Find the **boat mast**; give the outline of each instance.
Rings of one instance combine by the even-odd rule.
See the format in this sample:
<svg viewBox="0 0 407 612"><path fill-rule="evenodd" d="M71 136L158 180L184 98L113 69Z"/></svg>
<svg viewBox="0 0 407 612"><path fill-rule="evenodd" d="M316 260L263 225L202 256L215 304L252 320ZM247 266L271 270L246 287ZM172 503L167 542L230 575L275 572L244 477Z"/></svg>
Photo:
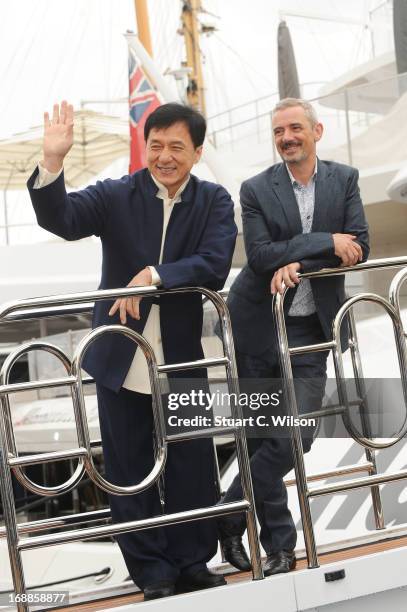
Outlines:
<svg viewBox="0 0 407 612"><path fill-rule="evenodd" d="M185 41L186 55L186 67L190 69L188 76L187 99L190 106L198 110L204 114L206 113L203 75L199 40L200 30L200 26L198 18L198 13L202 11L201 0L184 0L182 8L182 32Z"/></svg>
<svg viewBox="0 0 407 612"><path fill-rule="evenodd" d="M150 32L148 11L147 4L147 0L134 0L135 11L136 15L137 23L137 28L138 36L142 44L149 55L153 58L153 52Z"/></svg>

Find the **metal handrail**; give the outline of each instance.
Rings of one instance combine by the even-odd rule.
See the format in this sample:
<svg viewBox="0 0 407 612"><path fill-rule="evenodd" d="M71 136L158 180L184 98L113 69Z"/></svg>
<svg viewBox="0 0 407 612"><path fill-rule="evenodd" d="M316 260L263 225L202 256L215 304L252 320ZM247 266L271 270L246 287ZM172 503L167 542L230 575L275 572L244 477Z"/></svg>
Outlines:
<svg viewBox="0 0 407 612"><path fill-rule="evenodd" d="M383 529L385 525L379 489L380 484L407 478L407 469L391 474L377 474L374 449L387 447L399 441L407 430L407 415L397 436L388 443L376 443L366 436L358 436L346 415L350 406L343 381L344 375L340 337L340 328L345 315L349 316L351 339L352 363L357 384L358 393L363 395L363 375L352 308L357 302L372 301L381 305L392 320L400 368L404 399L407 412L407 345L400 314L400 287L407 278L407 267L396 275L390 287L388 301L379 295L363 293L348 299L339 310L333 322L332 341L293 349L289 347L284 315L284 298L289 288L285 287L283 293L276 295L273 304L278 339L281 370L288 414L296 419L298 412L291 361L291 356L301 353L332 349L340 404L345 408L340 413L349 432L365 449L366 461L364 465L347 466L346 470L335 470L319 474L313 474L309 480L306 475L300 427L294 425L290 432L294 459L294 465L308 566L314 568L319 566L310 505L310 497L367 487L370 487L377 529ZM407 265L407 257L374 260L352 267L326 269L305 274L299 274L299 278L321 278L365 270L374 270ZM353 472L367 470L369 476L333 484L309 488L308 482ZM325 416L329 411L320 410L320 416Z"/></svg>
<svg viewBox="0 0 407 612"><path fill-rule="evenodd" d="M221 503L215 506L122 523L105 525L24 538L21 534L61 527L55 520L36 522L19 527L17 523L11 476L12 470L25 488L44 496L65 492L75 486L85 472L98 487L112 494L127 495L141 492L155 483L164 469L168 444L183 439L182 435L166 435L159 383L159 374L163 372L221 365L225 367L228 386L233 393L230 397L238 397L239 392L231 326L227 307L222 297L215 292L205 288L194 287L165 290L152 287L134 287L124 289L104 290L23 300L7 304L0 309L0 322L15 320L16 314L23 318L32 318L46 311L50 315L64 314L64 308L76 305L79 310L90 302L127 296L172 295L189 292L197 292L206 296L214 305L217 310L221 325L224 358L207 359L169 365L157 364L153 349L141 335L126 327L118 325L105 326L92 330L78 345L71 363L68 358L60 349L46 343L36 342L17 349L8 355L0 373L0 474L0 485L6 529L0 531L0 537L7 536L10 563L15 592L23 595L26 591L21 554L23 550L115 534L219 516L237 512L245 512L253 576L255 580L263 578L250 469L244 426L227 427L229 433L234 435L244 499L229 504ZM92 447L87 424L83 390L83 382L91 382L89 378L82 381L81 367L84 356L92 343L104 334L121 333L139 345L146 358L152 392L153 413L156 435L156 461L150 473L141 483L126 487L117 486L103 478L93 463ZM8 394L29 388L38 388L42 386L66 385L71 388L79 447L69 450L19 457L14 435ZM23 353L34 349L50 352L63 363L68 374L65 378L27 383L9 383L10 372L15 362ZM78 466L68 481L56 487L44 487L30 481L21 469L24 465L68 458L78 458ZM92 513L77 514L74 520L62 524L86 523L108 518L108 514ZM231 402L232 415L237 423L243 423L241 407L238 402ZM28 612L29 606L21 601L17 606L18 612ZM188 439L201 437L201 431L189 433Z"/></svg>
<svg viewBox="0 0 407 612"><path fill-rule="evenodd" d="M307 279L341 275L353 272L359 272L364 271L397 267L403 266L407 266L407 256L399 256L401 257L383 258L371 260L358 264L355 266L331 268L324 268L318 271L299 274L299 278L309 278Z"/></svg>
<svg viewBox="0 0 407 612"><path fill-rule="evenodd" d="M389 300L392 305L399 314L399 316L401 311L400 300L400 293L402 285L407 281L407 269L401 269L395 276L392 281L390 285L389 292ZM407 339L407 330L405 330L404 334Z"/></svg>

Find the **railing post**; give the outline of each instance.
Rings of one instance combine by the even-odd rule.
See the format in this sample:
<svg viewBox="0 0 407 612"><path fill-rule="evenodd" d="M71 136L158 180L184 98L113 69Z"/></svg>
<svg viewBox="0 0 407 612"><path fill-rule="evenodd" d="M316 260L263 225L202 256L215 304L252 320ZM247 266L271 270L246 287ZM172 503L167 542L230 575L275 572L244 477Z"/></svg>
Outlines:
<svg viewBox="0 0 407 612"><path fill-rule="evenodd" d="M3 396L0 396L0 486L1 496L8 548L12 578L15 593L26 594L26 590L21 553L18 546L18 539L17 516L16 516L14 495L11 476L11 471L8 462L8 439L5 422L5 409ZM19 602L16 605L18 612L28 612L29 609L26 603Z"/></svg>
<svg viewBox="0 0 407 612"><path fill-rule="evenodd" d="M309 494L304 461L304 456L301 435L299 426L293 426L291 430L291 442L297 486L299 502L303 528L305 546L306 550L309 568L315 568L319 566L309 500ZM298 419L298 411L287 335L283 309L284 299L283 295L277 294L275 298L274 309L276 320L277 333L280 357L280 363L284 394L288 415Z"/></svg>
<svg viewBox="0 0 407 612"><path fill-rule="evenodd" d="M353 309L348 312L348 319L350 332L351 346L350 346L353 369L355 377L357 392L360 398L366 397L366 392L358 342L357 333ZM372 486L371 489L372 504L375 520L376 529L380 530L385 528L384 515L383 507L380 492L379 486ZM365 454L367 462L371 462L372 466L370 473L377 476L377 469L375 451L371 449L365 448ZM362 413L362 422L363 432L365 436L368 434L368 425Z"/></svg>

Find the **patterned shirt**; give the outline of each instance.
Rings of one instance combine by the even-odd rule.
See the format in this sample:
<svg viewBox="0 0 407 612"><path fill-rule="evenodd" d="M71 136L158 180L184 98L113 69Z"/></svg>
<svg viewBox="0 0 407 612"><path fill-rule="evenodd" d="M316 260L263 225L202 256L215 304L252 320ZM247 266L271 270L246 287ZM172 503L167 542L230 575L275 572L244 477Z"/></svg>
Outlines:
<svg viewBox="0 0 407 612"><path fill-rule="evenodd" d="M303 233L310 233L312 228L315 200L315 184L317 172L317 162L314 171L307 185L299 184L291 173L286 163L286 166L292 185L294 193L299 209L302 225ZM289 316L308 316L316 312L316 308L314 300L310 281L304 278L297 287L297 289L292 304L289 310Z"/></svg>

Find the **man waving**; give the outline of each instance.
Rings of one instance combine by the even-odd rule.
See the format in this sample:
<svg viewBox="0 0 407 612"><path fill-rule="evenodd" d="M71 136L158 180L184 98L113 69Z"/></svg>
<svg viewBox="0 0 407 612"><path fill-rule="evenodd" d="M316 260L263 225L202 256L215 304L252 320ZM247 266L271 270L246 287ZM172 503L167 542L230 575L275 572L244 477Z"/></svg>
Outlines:
<svg viewBox="0 0 407 612"><path fill-rule="evenodd" d="M67 240L76 240L92 235L100 236L103 249L101 289L135 286L157 285L167 289L183 286L204 286L215 290L222 288L229 271L237 232L233 216L233 204L229 195L221 185L199 180L189 172L201 156L206 127L205 119L193 109L174 103L162 105L148 117L145 126L147 168L117 180L106 180L76 192L67 193L64 185L63 162L73 143L73 108L64 101L61 106L55 104L52 119L45 112L44 157L27 183L38 222L42 227ZM141 351L123 335L108 334L92 345L86 356L84 367L96 380L101 431L107 479L123 487L140 482L150 471L154 463L152 436L153 426L151 395L146 362ZM117 538L131 576L144 592L145 599L163 597L174 593L225 584L223 577L208 572L206 563L216 551L216 532L212 521L201 521L121 535ZM153 298L124 298L114 301L99 301L95 304L93 326L120 322L143 334L154 348L158 363L182 362L201 358L202 300L198 292L173 296L163 296L153 302ZM215 504L213 447L210 440L195 440L169 446L165 475L165 506L168 513ZM120 522L140 519L161 513L157 487L135 496L110 496L113 521Z"/></svg>

